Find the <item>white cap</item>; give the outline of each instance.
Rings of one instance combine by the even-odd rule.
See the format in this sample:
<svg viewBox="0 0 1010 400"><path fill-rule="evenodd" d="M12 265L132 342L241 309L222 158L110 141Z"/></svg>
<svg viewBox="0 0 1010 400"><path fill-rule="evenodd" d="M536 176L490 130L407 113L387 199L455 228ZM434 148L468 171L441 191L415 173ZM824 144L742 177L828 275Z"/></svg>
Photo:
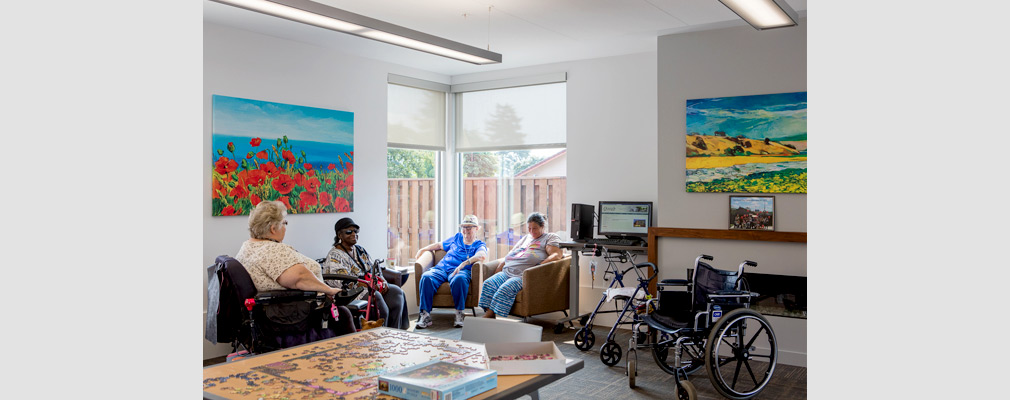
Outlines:
<svg viewBox="0 0 1010 400"><path fill-rule="evenodd" d="M464 226L470 225L473 226L477 226L479 225L478 218L474 215L466 215L463 219L462 223L459 225Z"/></svg>

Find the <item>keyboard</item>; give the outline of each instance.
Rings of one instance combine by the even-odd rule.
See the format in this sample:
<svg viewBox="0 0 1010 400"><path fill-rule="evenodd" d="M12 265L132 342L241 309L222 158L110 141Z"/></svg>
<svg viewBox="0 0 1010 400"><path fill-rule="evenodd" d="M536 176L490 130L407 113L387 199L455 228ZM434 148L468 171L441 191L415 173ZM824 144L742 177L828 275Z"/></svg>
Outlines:
<svg viewBox="0 0 1010 400"><path fill-rule="evenodd" d="M586 240L585 244L588 245L611 246L644 246L645 242L640 240L628 239L592 238Z"/></svg>

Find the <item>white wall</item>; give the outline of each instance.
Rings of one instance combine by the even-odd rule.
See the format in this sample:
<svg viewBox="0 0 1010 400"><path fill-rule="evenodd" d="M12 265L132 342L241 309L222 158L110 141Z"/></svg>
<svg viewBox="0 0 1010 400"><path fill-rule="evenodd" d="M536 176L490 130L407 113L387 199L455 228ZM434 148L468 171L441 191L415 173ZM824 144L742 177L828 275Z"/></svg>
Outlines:
<svg viewBox="0 0 1010 400"><path fill-rule="evenodd" d="M686 193L685 188L685 101L689 99L806 91L807 87L806 20L802 19L798 27L758 32L749 26L663 36L658 39L658 92L659 120L658 155L658 195L660 200L656 208L657 226L687 228L728 229L728 193ZM661 276L682 276L698 254L705 253L715 256L715 266L724 269L734 269L744 258L756 261L760 264L753 272L807 277L806 244L691 239L661 239L659 243L659 264ZM779 340L781 361L788 364L806 365L806 320L770 317ZM776 231L806 232L806 194L774 194L776 202ZM817 148L812 149L815 161ZM812 141L816 143L816 132Z"/></svg>
<svg viewBox="0 0 1010 400"><path fill-rule="evenodd" d="M362 227L360 244L380 256L385 248L386 204L386 164L387 74L392 73L448 84L449 77L395 65L341 54L334 51L212 24L204 24L204 130L202 147L207 155L203 176L203 266L211 265L219 254L235 255L244 240L248 239L247 217L212 217L210 208L211 166L211 96L215 94L354 112L355 179L354 212L288 216L290 224L285 242L312 258L324 257L332 243L334 222L348 215ZM204 359L226 354L230 347L225 345L213 346L204 339ZM412 284L407 300L414 304ZM200 274L206 287L206 272L201 268Z"/></svg>

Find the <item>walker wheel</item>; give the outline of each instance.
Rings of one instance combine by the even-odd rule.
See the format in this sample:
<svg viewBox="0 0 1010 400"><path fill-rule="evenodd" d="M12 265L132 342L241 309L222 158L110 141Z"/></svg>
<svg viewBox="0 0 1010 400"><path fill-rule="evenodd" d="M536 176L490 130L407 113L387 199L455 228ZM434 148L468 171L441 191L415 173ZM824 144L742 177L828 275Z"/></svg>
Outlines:
<svg viewBox="0 0 1010 400"><path fill-rule="evenodd" d="M578 331L575 335L574 340L575 345L579 350L584 351L588 350L593 347L595 341L595 337L592 331L584 327Z"/></svg>
<svg viewBox="0 0 1010 400"><path fill-rule="evenodd" d="M608 341L601 349L600 356L602 362L609 367L615 365L619 362L622 357L622 350L616 342L612 341Z"/></svg>

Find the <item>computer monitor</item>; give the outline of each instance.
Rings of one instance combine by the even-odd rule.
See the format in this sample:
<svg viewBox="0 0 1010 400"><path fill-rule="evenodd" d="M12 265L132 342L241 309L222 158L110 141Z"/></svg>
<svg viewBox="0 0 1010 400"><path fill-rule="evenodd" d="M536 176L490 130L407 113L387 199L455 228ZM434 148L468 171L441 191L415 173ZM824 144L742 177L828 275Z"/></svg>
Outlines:
<svg viewBox="0 0 1010 400"><path fill-rule="evenodd" d="M613 238L622 237L639 237L644 238L648 236L648 229L651 225L653 202L617 201L599 201L599 209L598 234Z"/></svg>

